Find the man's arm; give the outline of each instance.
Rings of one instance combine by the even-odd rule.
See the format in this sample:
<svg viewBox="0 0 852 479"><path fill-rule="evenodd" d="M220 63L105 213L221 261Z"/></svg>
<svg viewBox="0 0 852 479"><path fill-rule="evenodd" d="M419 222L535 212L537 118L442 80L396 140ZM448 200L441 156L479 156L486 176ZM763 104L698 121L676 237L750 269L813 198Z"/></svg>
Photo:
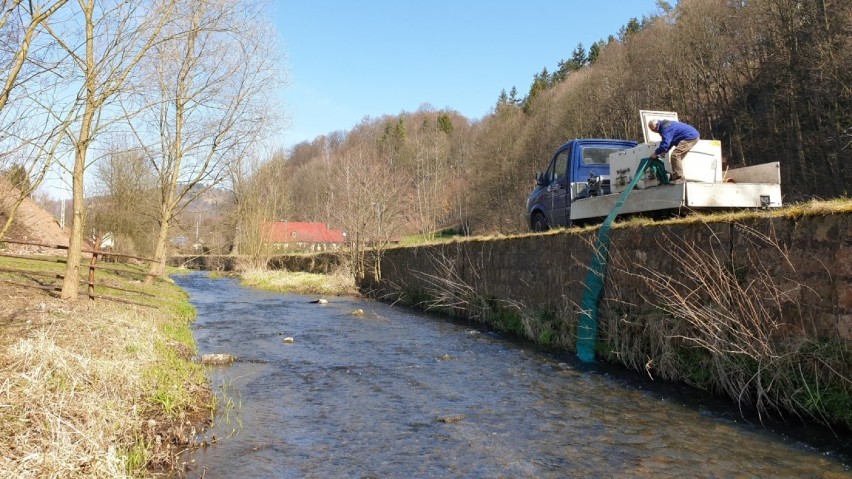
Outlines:
<svg viewBox="0 0 852 479"><path fill-rule="evenodd" d="M658 134L659 133L661 137L661 141L658 147L654 152L651 158L656 159L659 155L663 154L669 150L672 138L672 129L670 126L665 129L661 123Z"/></svg>

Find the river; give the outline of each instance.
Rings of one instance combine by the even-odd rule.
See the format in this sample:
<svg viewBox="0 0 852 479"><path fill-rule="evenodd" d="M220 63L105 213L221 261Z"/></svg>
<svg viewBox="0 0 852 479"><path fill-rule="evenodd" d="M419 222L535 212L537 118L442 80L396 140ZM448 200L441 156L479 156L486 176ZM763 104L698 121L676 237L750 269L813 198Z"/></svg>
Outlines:
<svg viewBox="0 0 852 479"><path fill-rule="evenodd" d="M201 353L230 353L240 358L233 365L208 370L213 386L223 391L223 412L205 438L216 436L215 444L184 457L192 463L188 478L391 478L742 477L852 477L845 449L819 446L744 421L737 414L685 400L676 387L666 389L534 350L483 330L381 303L356 298L332 297L327 304L313 304L314 297L266 292L242 287L235 279L210 279L202 272L174 278L189 294L198 314L193 330Z"/></svg>

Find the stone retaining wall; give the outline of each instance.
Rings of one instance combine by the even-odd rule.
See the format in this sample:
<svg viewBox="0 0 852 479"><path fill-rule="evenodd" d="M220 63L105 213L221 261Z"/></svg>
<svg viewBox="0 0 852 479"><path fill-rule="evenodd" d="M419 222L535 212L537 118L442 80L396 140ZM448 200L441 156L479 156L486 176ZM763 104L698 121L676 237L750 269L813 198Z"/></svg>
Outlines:
<svg viewBox="0 0 852 479"><path fill-rule="evenodd" d="M729 262L732 268L738 268L739 281L744 285L760 276L771 277L786 296L786 302L795 305L810 334L852 341L852 244L849 233L850 215L830 215L818 217L760 219L735 223L697 223L647 227L620 227L611 231L611 261L604 302L612 311L621 310L618 305L629 305L636 311L653 309L645 283L639 280L644 273L661 272L676 278L690 275L689 269L676 252L685 249ZM438 288L442 278L471 287L480 297L511 301L531 311L544 310L566 311L566 306L580 305L595 233L562 232L495 239L465 241L385 250L380 261L380 281L370 274L360 284L377 296L426 295Z"/></svg>

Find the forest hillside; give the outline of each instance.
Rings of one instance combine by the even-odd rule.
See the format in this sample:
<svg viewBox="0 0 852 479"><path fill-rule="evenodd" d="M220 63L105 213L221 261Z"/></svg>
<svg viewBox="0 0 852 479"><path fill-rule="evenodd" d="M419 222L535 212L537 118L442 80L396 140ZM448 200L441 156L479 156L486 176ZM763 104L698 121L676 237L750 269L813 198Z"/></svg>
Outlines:
<svg viewBox="0 0 852 479"><path fill-rule="evenodd" d="M663 1L656 16L630 20L620 31L586 48L579 43L568 56L534 74L529 90L522 96L513 85L508 92L495 92L495 107L481 119L469 119L451 110L437 110L427 105L414 112L364 120L348 132L330 132L269 161L252 178L259 187L286 193L289 200L277 203L275 217L301 221L321 221L350 232L350 237L387 239L395 235L418 233L428 236L448 227L463 233L510 233L525 230L524 205L537 171L545 168L555 148L573 137L598 137L642 140L639 109L677 111L681 120L696 125L704 138L721 140L725 165L733 167L780 161L784 202L849 196L852 147L852 2L837 0L682 0L673 8Z"/></svg>

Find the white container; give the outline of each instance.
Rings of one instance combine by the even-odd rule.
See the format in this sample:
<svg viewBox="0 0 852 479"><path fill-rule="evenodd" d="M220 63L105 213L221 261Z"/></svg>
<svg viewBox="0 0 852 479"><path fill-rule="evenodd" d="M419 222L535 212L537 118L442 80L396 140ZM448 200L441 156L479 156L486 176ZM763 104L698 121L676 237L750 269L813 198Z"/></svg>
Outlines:
<svg viewBox="0 0 852 479"><path fill-rule="evenodd" d="M721 182L723 178L722 162L721 155L721 142L717 140L701 140L685 155L683 163L684 177L687 181L695 182L712 183Z"/></svg>
<svg viewBox="0 0 852 479"><path fill-rule="evenodd" d="M717 140L701 140L685 155L683 163L685 180L690 182L711 183L721 182L723 178L721 155L721 142ZM619 193L625 190L635 175L641 160L650 157L660 142L642 144L630 149L616 152L611 154L608 161L610 166L610 185L612 193ZM644 176L637 182L636 189L643 189L657 186L661 183L647 170ZM670 152L660 158L667 172L672 172Z"/></svg>
<svg viewBox="0 0 852 479"><path fill-rule="evenodd" d="M612 193L619 193L625 190L634 177L642 159L650 157L658 145L658 143L645 143L630 149L618 151L611 154L608 161L610 166L610 187ZM645 175L637 182L636 189L643 189L659 185L659 181L651 176L649 170L646 170ZM670 165L667 157L661 157L667 171L670 171Z"/></svg>

